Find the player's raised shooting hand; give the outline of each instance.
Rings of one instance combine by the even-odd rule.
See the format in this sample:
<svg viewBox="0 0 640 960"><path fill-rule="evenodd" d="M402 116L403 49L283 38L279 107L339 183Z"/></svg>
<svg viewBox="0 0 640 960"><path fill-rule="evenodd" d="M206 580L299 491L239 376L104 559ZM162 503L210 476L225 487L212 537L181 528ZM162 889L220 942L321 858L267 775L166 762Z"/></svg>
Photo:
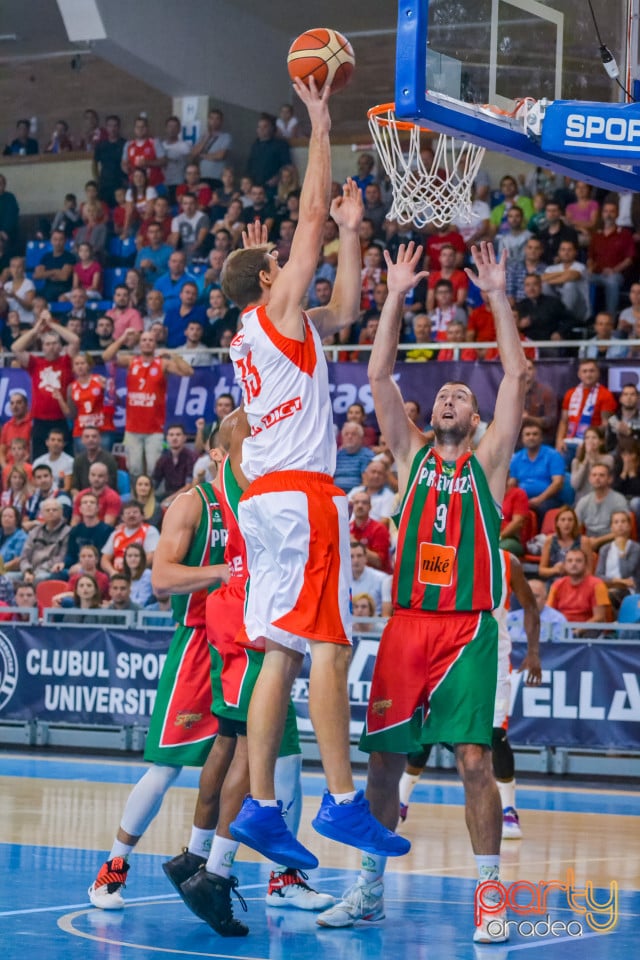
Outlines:
<svg viewBox="0 0 640 960"><path fill-rule="evenodd" d="M496 292L506 292L506 249L497 261L493 244L483 241L479 247L474 244L471 248L472 257L477 270L477 274L469 268L465 268L466 274L480 290L487 293Z"/></svg>
<svg viewBox="0 0 640 960"><path fill-rule="evenodd" d="M328 132L331 126L331 120L328 105L330 86L325 83L320 92L312 75L308 79L308 86L298 78L293 79L294 89L307 108L313 130Z"/></svg>

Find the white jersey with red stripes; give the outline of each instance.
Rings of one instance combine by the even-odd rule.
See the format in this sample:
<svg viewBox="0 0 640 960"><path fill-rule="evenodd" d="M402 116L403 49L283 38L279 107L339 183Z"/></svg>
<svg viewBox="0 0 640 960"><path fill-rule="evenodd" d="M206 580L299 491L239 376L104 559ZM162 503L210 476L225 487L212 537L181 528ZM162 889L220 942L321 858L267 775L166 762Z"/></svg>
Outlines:
<svg viewBox="0 0 640 960"><path fill-rule="evenodd" d="M268 318L266 306L262 305L243 313L243 326L231 343L230 352L237 380L242 384L243 396L251 434L243 443L241 469L250 482L261 476L283 470L297 470L334 475L336 464L336 446L330 397L327 366L320 338L313 324L303 315L305 338L302 342L284 336Z"/></svg>

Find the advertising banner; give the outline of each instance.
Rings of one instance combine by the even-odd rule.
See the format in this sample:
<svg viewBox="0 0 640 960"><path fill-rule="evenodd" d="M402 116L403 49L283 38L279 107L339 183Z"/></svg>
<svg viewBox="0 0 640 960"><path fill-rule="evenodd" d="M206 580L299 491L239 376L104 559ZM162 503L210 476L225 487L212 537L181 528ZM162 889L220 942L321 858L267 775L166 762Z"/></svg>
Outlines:
<svg viewBox="0 0 640 960"><path fill-rule="evenodd" d="M0 632L0 720L38 720L50 723L147 726L155 701L156 688L171 635L168 631L120 631L89 627L82 630L2 624ZM542 685L528 688L516 668L524 657L525 645L514 643L510 735L513 744L601 749L640 750L640 690L637 646L622 644L572 643L542 645ZM358 737L363 726L379 638L356 635L348 678L352 737ZM301 732L312 733L308 709L309 661L307 657L292 692Z"/></svg>

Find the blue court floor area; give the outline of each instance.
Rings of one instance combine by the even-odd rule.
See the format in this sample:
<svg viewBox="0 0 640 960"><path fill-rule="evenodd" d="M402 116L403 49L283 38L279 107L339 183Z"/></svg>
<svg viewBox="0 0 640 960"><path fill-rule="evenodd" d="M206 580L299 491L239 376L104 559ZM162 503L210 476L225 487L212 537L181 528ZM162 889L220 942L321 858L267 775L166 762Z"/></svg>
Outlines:
<svg viewBox="0 0 640 960"><path fill-rule="evenodd" d="M270 867L266 863L236 862L241 891L249 907L246 915L234 899L234 911L251 929L247 938L223 939L189 912L171 888L160 867L166 856L133 853L124 910L105 912L92 908L85 893L101 861L97 850L5 841L0 844L0 960L133 960L192 957L233 958L240 960L460 960L490 958L613 960L638 956L640 939L640 893L635 882L638 871L626 872L627 882L620 882L617 926L609 933L595 932L583 916L571 908L561 890L550 894L547 903L549 920L564 924L564 931L552 935L544 926L532 935L530 922L514 931L508 945L476 946L472 945L474 880L459 876L455 862L441 876L403 868L401 860L390 862L386 877L386 920L339 931L317 927L315 914L267 907L264 902ZM593 815L593 842L597 844L609 820L630 830L629 857L638 857L638 793L633 790L593 790L535 784L522 785L518 793L520 809L558 811L571 816ZM7 798L19 778L33 778L125 783L134 782L145 768L138 764L77 758L36 758L29 754L0 754L0 796ZM430 818L438 819L437 807L462 803L462 794L457 782L423 781L413 794L411 815L415 820L428 809ZM356 879L354 870L321 868L313 873L314 886L337 895ZM323 788L320 776L304 775L305 791L312 796ZM603 904L611 891L600 887L593 891L593 901ZM183 785L196 784L197 772L185 770ZM510 920L539 922L541 918L510 915Z"/></svg>

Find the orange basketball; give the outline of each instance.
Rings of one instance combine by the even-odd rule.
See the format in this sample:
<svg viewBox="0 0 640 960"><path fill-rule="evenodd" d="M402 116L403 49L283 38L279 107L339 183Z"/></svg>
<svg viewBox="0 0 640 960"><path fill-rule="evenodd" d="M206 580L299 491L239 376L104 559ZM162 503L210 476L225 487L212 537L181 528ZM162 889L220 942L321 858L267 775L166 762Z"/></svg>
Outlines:
<svg viewBox="0 0 640 960"><path fill-rule="evenodd" d="M300 35L291 45L287 59L288 72L292 80L297 77L308 85L309 76L313 76L319 90L328 82L333 94L341 89L350 81L355 65L354 53L350 43L343 35L334 30L326 28L315 28Z"/></svg>

